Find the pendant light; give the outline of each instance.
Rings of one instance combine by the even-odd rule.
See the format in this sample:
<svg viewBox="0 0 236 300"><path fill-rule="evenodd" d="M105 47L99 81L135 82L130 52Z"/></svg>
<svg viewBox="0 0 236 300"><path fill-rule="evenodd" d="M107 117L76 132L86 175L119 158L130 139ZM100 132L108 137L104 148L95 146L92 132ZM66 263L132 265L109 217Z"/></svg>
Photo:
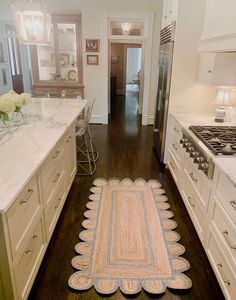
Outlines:
<svg viewBox="0 0 236 300"><path fill-rule="evenodd" d="M15 19L16 31L20 42L24 44L48 44L50 41L51 18L47 11L46 3L42 0L33 2L32 0L28 1L17 1L12 4L13 13Z"/></svg>

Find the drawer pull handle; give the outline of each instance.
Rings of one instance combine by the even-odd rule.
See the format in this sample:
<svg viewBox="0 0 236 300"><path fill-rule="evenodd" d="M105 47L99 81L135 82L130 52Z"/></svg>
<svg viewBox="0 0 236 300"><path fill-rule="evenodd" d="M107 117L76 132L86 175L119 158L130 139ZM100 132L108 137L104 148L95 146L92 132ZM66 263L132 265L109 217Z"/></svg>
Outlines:
<svg viewBox="0 0 236 300"><path fill-rule="evenodd" d="M223 267L222 263L218 263L218 265L217 263L218 269L224 282L229 285L230 285L230 281L226 279L225 278L223 271Z"/></svg>
<svg viewBox="0 0 236 300"><path fill-rule="evenodd" d="M189 173L189 175L192 180L192 181L197 183L197 178L195 178L193 173L191 173L193 172Z"/></svg>
<svg viewBox="0 0 236 300"><path fill-rule="evenodd" d="M57 158L59 156L60 152L59 150L57 151L56 151L54 156L52 156L53 159Z"/></svg>
<svg viewBox="0 0 236 300"><path fill-rule="evenodd" d="M171 163L170 161L170 165L173 170L175 170L175 166L172 161Z"/></svg>
<svg viewBox="0 0 236 300"><path fill-rule="evenodd" d="M236 201L230 201L231 206L235 209L233 210L236 210Z"/></svg>
<svg viewBox="0 0 236 300"><path fill-rule="evenodd" d="M53 182L54 183L56 183L59 179L61 174L59 172L54 179Z"/></svg>
<svg viewBox="0 0 236 300"><path fill-rule="evenodd" d="M26 250L25 253L27 254L32 252L32 250L30 249L28 250Z"/></svg>
<svg viewBox="0 0 236 300"><path fill-rule="evenodd" d="M223 233L224 237L231 249L236 249L236 245L234 245L229 236L229 234L227 230L226 229Z"/></svg>
<svg viewBox="0 0 236 300"><path fill-rule="evenodd" d="M192 198L193 197L189 196L187 198L190 204L193 208L195 208L195 204L193 202L192 204L192 200L191 202Z"/></svg>
<svg viewBox="0 0 236 300"><path fill-rule="evenodd" d="M33 238L34 239L38 237L38 235L34 235Z"/></svg>
<svg viewBox="0 0 236 300"><path fill-rule="evenodd" d="M20 205L27 203L27 202L29 198L32 194L34 191L33 189L29 188L27 191L28 193L25 199L20 201Z"/></svg>
<svg viewBox="0 0 236 300"><path fill-rule="evenodd" d="M60 196L57 200L57 205L54 206L54 207L56 210L59 206L62 199Z"/></svg>
<svg viewBox="0 0 236 300"><path fill-rule="evenodd" d="M178 150L177 146L174 144L172 144L173 149L176 151Z"/></svg>

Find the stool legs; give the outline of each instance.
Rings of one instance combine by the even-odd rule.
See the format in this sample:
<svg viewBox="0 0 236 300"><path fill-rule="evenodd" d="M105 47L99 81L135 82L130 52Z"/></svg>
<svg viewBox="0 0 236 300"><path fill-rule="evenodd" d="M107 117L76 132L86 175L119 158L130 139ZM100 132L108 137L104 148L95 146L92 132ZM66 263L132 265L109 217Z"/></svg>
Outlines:
<svg viewBox="0 0 236 300"><path fill-rule="evenodd" d="M95 173L96 169L96 162L99 156L99 155L92 140L90 131L88 126L86 130L84 135L80 137L77 137L77 175L92 175Z"/></svg>

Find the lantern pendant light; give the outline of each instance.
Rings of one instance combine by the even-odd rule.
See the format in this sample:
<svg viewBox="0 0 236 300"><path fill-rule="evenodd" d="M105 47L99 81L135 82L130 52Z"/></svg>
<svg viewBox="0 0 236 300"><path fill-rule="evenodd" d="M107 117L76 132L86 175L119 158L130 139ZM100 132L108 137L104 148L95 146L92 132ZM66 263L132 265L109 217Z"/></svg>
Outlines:
<svg viewBox="0 0 236 300"><path fill-rule="evenodd" d="M12 6L13 11L15 20L16 30L18 37L20 42L24 44L47 44L50 42L51 20L51 16L47 13L47 9L46 5L43 0L36 2L31 1L33 0L27 1L16 1Z"/></svg>

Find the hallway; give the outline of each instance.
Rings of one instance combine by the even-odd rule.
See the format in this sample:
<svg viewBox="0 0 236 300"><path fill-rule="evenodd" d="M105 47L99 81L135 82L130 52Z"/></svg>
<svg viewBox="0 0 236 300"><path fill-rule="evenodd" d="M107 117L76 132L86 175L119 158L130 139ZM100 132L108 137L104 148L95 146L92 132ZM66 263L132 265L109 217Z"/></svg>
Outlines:
<svg viewBox="0 0 236 300"><path fill-rule="evenodd" d="M141 126L141 117L137 113L137 98L128 95L126 99L121 96L113 99L109 121L109 125L92 125L91 129L100 157L97 163L97 170L94 176L76 177L73 184L42 264L29 297L32 300L74 300L78 299L85 300L91 300L108 298L114 300L131 298L136 299L152 299L175 300L179 299L206 300L219 300L224 299L207 258L188 215L178 191L169 172L160 166L153 151L152 134L152 126ZM74 272L70 263L75 254L74 247L79 241L79 234L82 229L81 223L84 219L83 214L85 210L93 180L98 177L103 177L107 179L114 177L121 179L127 177L133 180L140 177L147 180L153 178L159 180L166 191L174 218L178 225L177 231L181 237L180 243L185 246L186 251L183 256L190 262L191 268L186 273L191 279L193 283L192 289L185 291L168 290L160 296L155 296L142 292L136 296L128 297L123 295L119 290L112 296L98 295L93 288L84 292L71 291L67 284L69 276Z"/></svg>

